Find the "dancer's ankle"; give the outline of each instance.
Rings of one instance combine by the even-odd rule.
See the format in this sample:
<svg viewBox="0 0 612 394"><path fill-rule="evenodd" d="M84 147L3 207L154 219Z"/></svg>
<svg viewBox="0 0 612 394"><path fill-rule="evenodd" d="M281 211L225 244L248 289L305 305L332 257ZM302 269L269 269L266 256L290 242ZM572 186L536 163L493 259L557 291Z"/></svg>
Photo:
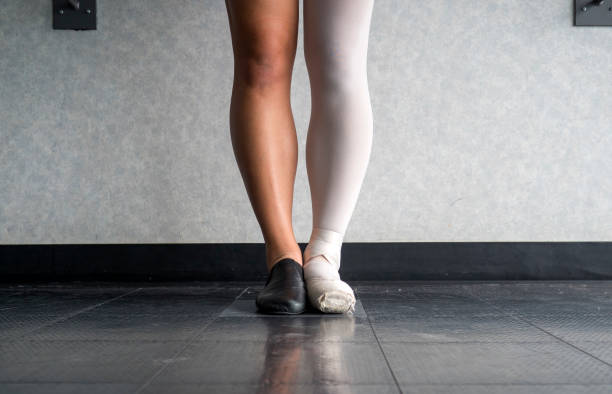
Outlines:
<svg viewBox="0 0 612 394"><path fill-rule="evenodd" d="M278 262L286 258L290 258L295 261L302 266L302 253L298 246L297 251L290 251L273 254L267 252L267 259L266 264L269 273L274 265Z"/></svg>

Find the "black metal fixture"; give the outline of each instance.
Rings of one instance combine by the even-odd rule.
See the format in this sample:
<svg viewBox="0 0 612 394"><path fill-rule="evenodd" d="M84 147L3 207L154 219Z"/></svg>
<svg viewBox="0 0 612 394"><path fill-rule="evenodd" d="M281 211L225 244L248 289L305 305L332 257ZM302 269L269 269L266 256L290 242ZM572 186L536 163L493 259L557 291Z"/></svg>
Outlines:
<svg viewBox="0 0 612 394"><path fill-rule="evenodd" d="M575 26L612 26L612 0L575 0Z"/></svg>
<svg viewBox="0 0 612 394"><path fill-rule="evenodd" d="M52 4L53 16L53 29L89 30L96 30L96 0L53 0Z"/></svg>

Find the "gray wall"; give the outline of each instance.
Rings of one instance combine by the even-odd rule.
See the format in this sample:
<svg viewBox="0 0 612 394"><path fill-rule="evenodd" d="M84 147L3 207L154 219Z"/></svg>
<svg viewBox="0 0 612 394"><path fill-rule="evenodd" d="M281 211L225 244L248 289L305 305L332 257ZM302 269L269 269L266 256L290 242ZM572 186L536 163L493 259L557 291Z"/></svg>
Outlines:
<svg viewBox="0 0 612 394"><path fill-rule="evenodd" d="M435 0L426 2L376 0L369 46L369 78L374 116L374 146L362 193L346 235L345 241L519 241L612 240L612 127L608 110L612 107L612 28L572 27L572 0L534 1ZM51 29L51 0L0 0L0 243L262 242L261 236L231 151L228 123L233 61L227 14L222 0L99 0L98 31L63 31ZM297 241L306 242L310 232L311 212L304 151L310 103L308 80L302 50L302 22L294 74L292 104L300 141L300 154L295 193L294 220Z"/></svg>

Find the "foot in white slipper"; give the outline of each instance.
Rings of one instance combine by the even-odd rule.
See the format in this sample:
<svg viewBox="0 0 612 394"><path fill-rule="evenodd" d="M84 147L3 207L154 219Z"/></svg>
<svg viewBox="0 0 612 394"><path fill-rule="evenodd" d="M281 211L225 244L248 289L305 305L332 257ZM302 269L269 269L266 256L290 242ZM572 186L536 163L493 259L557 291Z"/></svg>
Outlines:
<svg viewBox="0 0 612 394"><path fill-rule="evenodd" d="M314 307L325 313L353 313L356 300L352 288L345 282L340 279L339 271L340 265L340 253L343 235L334 231L315 228L304 252L304 279L306 283L309 300Z"/></svg>

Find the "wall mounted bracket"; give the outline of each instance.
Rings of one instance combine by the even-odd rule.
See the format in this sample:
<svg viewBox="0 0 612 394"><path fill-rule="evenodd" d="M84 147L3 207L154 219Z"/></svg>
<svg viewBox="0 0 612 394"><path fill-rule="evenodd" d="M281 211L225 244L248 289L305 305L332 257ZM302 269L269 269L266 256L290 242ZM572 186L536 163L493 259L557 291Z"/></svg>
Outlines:
<svg viewBox="0 0 612 394"><path fill-rule="evenodd" d="M575 26L612 26L612 0L575 0Z"/></svg>
<svg viewBox="0 0 612 394"><path fill-rule="evenodd" d="M89 30L96 30L96 0L53 0L52 4L53 14L53 29Z"/></svg>

